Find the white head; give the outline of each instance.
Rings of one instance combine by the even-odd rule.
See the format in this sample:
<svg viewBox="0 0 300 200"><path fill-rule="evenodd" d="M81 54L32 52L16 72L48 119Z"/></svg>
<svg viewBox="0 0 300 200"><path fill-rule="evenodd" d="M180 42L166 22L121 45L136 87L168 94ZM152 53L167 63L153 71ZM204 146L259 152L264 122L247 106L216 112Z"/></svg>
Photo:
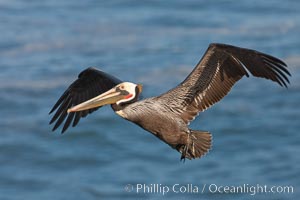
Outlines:
<svg viewBox="0 0 300 200"><path fill-rule="evenodd" d="M137 98L138 96L142 91L142 86L140 84L136 84L129 82L123 82L116 86L116 91L120 92L120 93L123 97L123 98L115 103L118 105L125 103L132 101L132 100Z"/></svg>

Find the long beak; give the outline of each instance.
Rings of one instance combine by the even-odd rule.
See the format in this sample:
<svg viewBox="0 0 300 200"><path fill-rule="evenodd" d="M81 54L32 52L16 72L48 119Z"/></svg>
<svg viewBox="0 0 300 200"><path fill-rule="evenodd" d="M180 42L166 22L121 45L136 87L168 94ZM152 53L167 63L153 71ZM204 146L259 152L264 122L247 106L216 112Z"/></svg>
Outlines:
<svg viewBox="0 0 300 200"><path fill-rule="evenodd" d="M123 99L123 97L120 92L117 92L115 88L113 88L108 91L100 95L82 103L75 106L67 110L68 113L73 112L75 112L89 109L93 108L98 107L109 104L113 104L122 99Z"/></svg>

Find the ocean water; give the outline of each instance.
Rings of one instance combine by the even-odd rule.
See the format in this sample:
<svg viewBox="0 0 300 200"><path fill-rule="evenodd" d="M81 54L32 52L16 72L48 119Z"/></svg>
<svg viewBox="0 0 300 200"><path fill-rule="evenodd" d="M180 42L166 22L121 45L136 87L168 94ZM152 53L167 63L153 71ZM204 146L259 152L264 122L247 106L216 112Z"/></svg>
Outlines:
<svg viewBox="0 0 300 200"><path fill-rule="evenodd" d="M0 129L0 200L108 199L298 199L300 195L300 66L300 2L295 0L247 1L224 0L220 1L142 1L134 0L98 1L94 0L78 1L0 0L0 108L1 112ZM104 107L81 121L76 128L71 128L62 136L59 131L51 132L49 111L62 93L81 71L91 65L125 80L144 84L143 97L158 95L177 85L188 75L211 42L221 42L254 49L274 55L286 62L292 75L290 87L286 89L266 80L251 78L241 80L223 100L197 117L190 126L194 129L207 130L213 134L213 148L204 158L181 163L179 153L139 127L120 118L108 107ZM233 188L244 187L243 192L234 192ZM263 191L258 187L265 187L269 190ZM287 192L286 185L292 188Z"/></svg>

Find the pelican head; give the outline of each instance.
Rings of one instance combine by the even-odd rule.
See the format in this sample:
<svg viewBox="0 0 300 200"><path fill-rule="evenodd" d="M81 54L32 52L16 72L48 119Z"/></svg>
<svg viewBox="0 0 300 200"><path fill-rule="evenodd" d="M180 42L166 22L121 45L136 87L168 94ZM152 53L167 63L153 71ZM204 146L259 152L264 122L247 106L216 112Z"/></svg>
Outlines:
<svg viewBox="0 0 300 200"><path fill-rule="evenodd" d="M138 99L138 95L142 92L142 85L140 84L136 84L129 82L124 82L117 85L111 89L106 92L99 95L89 100L75 106L67 110L68 113L73 112L75 112L85 110L110 104L115 104L119 105L133 102L137 100Z"/></svg>

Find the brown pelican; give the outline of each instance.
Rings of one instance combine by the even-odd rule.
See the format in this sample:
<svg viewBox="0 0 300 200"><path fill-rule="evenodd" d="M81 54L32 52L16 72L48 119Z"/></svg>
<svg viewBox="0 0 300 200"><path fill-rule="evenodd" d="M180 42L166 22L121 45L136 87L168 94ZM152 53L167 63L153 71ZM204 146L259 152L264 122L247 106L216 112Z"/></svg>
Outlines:
<svg viewBox="0 0 300 200"><path fill-rule="evenodd" d="M199 158L208 152L211 147L211 134L207 131L192 130L187 126L198 114L222 99L230 90L234 84L244 76L251 74L256 77L266 78L278 83L279 85L287 87L288 80L287 75L290 75L286 64L282 61L274 57L254 50L223 44L210 44L205 54L187 78L176 87L159 96L137 101L142 91L142 85L128 82L124 82L114 77L94 68L88 68L80 73L77 80L74 81L62 95L51 110L49 114L56 110L56 112L50 122L50 124L56 121L52 131L56 129L65 121L62 132L66 131L71 123L73 127L76 126L81 118L86 116L104 105L110 104L113 110L120 116L138 125L151 133L181 153L181 159L192 159Z"/></svg>

